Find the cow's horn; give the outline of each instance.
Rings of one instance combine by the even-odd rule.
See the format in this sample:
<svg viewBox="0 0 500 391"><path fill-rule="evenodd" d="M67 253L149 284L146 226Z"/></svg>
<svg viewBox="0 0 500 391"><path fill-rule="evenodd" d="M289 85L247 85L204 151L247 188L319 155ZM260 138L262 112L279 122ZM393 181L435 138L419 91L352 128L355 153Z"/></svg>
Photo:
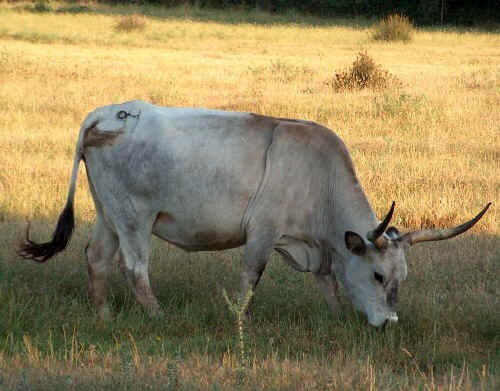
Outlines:
<svg viewBox="0 0 500 391"><path fill-rule="evenodd" d="M394 210L395 206L395 202L393 201L390 209L388 213L384 219L377 228L367 233L367 239L373 243L374 243L377 248L387 248L387 239L383 237L383 234L387 228L392 217Z"/></svg>
<svg viewBox="0 0 500 391"><path fill-rule="evenodd" d="M436 241L451 238L465 232L474 226L482 217L486 212L492 203L490 202L483 208L479 214L469 221L461 225L457 226L453 228L443 229L428 229L417 231L407 233L401 236L400 240L405 241L411 245L419 242L432 241Z"/></svg>

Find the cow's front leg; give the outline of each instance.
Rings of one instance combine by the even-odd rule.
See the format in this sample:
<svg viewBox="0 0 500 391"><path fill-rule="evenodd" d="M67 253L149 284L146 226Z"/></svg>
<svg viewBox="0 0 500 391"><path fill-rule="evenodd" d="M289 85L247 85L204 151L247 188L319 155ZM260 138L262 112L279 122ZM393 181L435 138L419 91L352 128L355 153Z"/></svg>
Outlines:
<svg viewBox="0 0 500 391"><path fill-rule="evenodd" d="M316 281L323 295L333 314L336 315L338 314L341 308L341 304L339 296L338 285L336 278L333 274L321 274L313 273Z"/></svg>
<svg viewBox="0 0 500 391"><path fill-rule="evenodd" d="M149 315L153 317L159 317L163 315L156 297L151 289L148 272L148 267L150 244L150 234L146 233L132 232L122 233L119 234L120 240L120 258L119 260L120 268L126 279L130 289L138 303L142 305Z"/></svg>
<svg viewBox="0 0 500 391"><path fill-rule="evenodd" d="M253 301L253 296L255 292L257 284L259 283L269 258L272 249L271 245L266 245L266 240L248 240L245 248L244 261L241 277L241 282L240 301L246 305L241 309L247 317L250 313L250 308ZM249 301L247 298L250 296Z"/></svg>
<svg viewBox="0 0 500 391"><path fill-rule="evenodd" d="M98 214L96 223L91 240L86 250L90 283L90 292L92 300L96 308L98 316L103 320L111 320L111 313L107 299L107 292L106 285L109 272L109 266L118 246L118 238L105 224L102 219Z"/></svg>

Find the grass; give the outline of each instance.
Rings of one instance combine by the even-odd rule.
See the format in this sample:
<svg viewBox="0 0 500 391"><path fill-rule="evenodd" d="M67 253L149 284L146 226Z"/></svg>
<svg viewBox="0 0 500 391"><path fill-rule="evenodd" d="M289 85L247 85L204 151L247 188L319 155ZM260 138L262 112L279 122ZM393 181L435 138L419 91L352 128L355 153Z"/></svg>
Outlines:
<svg viewBox="0 0 500 391"><path fill-rule="evenodd" d="M185 8L167 9L146 8L147 29L141 34L122 34L113 28L121 16L140 13L141 8L86 5L82 12L56 12L67 5L50 2L53 12L30 13L22 6L0 3L0 326L0 389L89 389L144 388L224 390L239 389L372 389L489 390L499 388L499 208L499 173L500 37L495 33L416 30L411 44L371 42L368 26L294 16L275 21L270 14L209 11ZM488 200L495 204L474 230L457 239L418 246L408 251L409 277L401 291L400 324L381 332L368 328L363 317L349 306L339 320L332 317L309 276L292 271L275 255L256 293L253 319L245 324L245 351L249 362L242 377L239 337L222 291L234 297L238 288L241 250L189 254L158 240L152 240L151 281L167 315L163 321L148 320L129 295L118 270L112 274L110 297L117 315L113 324L99 323L88 297L86 269L83 253L95 215L84 173L80 175L76 200L76 232L68 250L46 265L23 262L14 254L29 219L34 237L48 239L65 200L78 129L85 114L100 105L137 98L164 105L212 107L315 120L335 130L348 144L362 184L378 215L383 214L392 200L397 202L394 223L403 230L457 224L477 213ZM335 69L345 69L360 50L368 50L374 61L399 79L402 85L384 90L335 91L324 83Z"/></svg>
<svg viewBox="0 0 500 391"><path fill-rule="evenodd" d="M394 41L399 41L410 42L414 33L414 28L413 24L407 16L399 14L390 14L378 21L373 27L372 38L377 41L385 41L389 42Z"/></svg>
<svg viewBox="0 0 500 391"><path fill-rule="evenodd" d="M115 31L128 32L143 32L146 28L146 24L145 19L142 15L134 14L130 15L121 17L119 21L115 25Z"/></svg>

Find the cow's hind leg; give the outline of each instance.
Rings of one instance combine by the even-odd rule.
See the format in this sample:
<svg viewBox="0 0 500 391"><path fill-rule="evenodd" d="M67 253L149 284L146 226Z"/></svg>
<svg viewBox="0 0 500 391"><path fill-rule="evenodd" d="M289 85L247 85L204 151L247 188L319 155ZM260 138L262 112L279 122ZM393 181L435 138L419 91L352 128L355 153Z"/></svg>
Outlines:
<svg viewBox="0 0 500 391"><path fill-rule="evenodd" d="M150 316L154 317L158 317L163 314L160 308L158 301L151 288L149 279L148 270L151 230L144 229L140 231L136 230L132 232L123 232L119 233L120 241L120 267L137 302L143 306Z"/></svg>
<svg viewBox="0 0 500 391"><path fill-rule="evenodd" d="M109 228L98 214L96 223L91 240L86 250L90 283L90 294L97 311L98 316L104 320L111 320L111 313L107 299L107 291L106 287L111 261L118 247L118 238Z"/></svg>

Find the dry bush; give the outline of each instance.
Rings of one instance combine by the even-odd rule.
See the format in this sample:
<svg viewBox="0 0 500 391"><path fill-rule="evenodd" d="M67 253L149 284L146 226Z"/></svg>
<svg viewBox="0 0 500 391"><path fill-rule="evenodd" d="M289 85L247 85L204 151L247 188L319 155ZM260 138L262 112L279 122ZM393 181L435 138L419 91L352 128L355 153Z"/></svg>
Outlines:
<svg viewBox="0 0 500 391"><path fill-rule="evenodd" d="M374 30L372 38L377 41L402 41L407 42L411 40L414 32L414 27L412 21L407 16L399 14L391 14L382 19L373 26Z"/></svg>
<svg viewBox="0 0 500 391"><path fill-rule="evenodd" d="M53 8L49 0L37 0L32 7L32 9L34 12L38 12L42 13L47 12L52 12L53 10Z"/></svg>
<svg viewBox="0 0 500 391"><path fill-rule="evenodd" d="M400 83L397 78L386 70L384 70L365 52L359 52L357 57L350 68L336 72L333 79L327 81L326 83L332 87L337 91L362 89L366 88L377 89L384 89L391 85L399 85Z"/></svg>
<svg viewBox="0 0 500 391"><path fill-rule="evenodd" d="M500 70L496 71L488 69L478 69L471 72L465 73L458 78L457 83L460 88L471 89L492 89L500 87Z"/></svg>
<svg viewBox="0 0 500 391"><path fill-rule="evenodd" d="M137 14L134 14L121 17L119 21L114 26L115 31L129 32L138 31L136 32L144 31L146 27L146 22L145 18L141 15Z"/></svg>

